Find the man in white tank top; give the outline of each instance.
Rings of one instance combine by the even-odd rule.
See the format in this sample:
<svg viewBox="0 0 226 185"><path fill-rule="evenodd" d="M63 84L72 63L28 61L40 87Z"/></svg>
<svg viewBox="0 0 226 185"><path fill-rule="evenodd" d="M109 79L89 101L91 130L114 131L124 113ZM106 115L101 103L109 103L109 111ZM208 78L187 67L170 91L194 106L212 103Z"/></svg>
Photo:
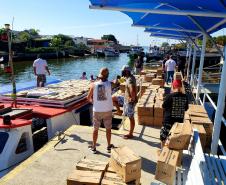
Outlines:
<svg viewBox="0 0 226 185"><path fill-rule="evenodd" d="M106 68L101 68L99 76L100 80L93 83L88 94L87 98L92 104L93 102L93 124L94 128L93 133L93 143L90 147L93 153L96 153L96 144L98 136L98 130L100 126L102 121L103 121L106 131L107 142L108 144L107 151L110 152L113 145L111 145L111 138L112 118L112 114L113 104L111 96L111 90L112 90L111 86L111 82L108 81L109 70Z"/></svg>

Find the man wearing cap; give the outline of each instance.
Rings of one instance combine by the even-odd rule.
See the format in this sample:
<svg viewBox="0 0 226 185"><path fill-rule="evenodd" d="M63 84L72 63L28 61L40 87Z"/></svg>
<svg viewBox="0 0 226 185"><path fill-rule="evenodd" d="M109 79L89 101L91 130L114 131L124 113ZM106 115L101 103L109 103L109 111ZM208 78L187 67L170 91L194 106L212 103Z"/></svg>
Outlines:
<svg viewBox="0 0 226 185"><path fill-rule="evenodd" d="M112 113L113 105L111 95L112 89L111 84L112 83L108 81L109 71L107 68L102 68L98 76L99 80L95 82L92 84L89 92L87 98L92 104L93 102L93 124L94 128L93 133L93 142L92 146L89 147L94 154L97 152L96 149L96 144L98 136L98 130L102 122L103 122L104 125L106 129L106 136L108 145L107 147L107 151L110 152L113 146L111 143L111 138L112 118Z"/></svg>
<svg viewBox="0 0 226 185"><path fill-rule="evenodd" d="M172 84L173 92L166 97L163 103L164 113L163 127L161 128L160 135L160 139L162 143L162 147L163 147L168 136L170 130L172 126L175 122L183 123L184 119L184 114L185 112L188 108L188 99L186 95L185 93L184 95L182 88L182 84L181 80L174 80Z"/></svg>

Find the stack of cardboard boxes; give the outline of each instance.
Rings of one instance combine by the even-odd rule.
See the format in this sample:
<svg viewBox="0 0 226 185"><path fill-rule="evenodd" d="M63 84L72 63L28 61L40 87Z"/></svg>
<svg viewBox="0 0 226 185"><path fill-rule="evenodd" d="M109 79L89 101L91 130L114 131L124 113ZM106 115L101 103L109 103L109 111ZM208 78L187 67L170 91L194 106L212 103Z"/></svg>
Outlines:
<svg viewBox="0 0 226 185"><path fill-rule="evenodd" d="M138 123L142 125L154 126L158 127L162 126L163 116L163 109L162 107L165 90L161 88L157 85L152 85L148 88L147 88L145 92L139 101L137 105Z"/></svg>
<svg viewBox="0 0 226 185"><path fill-rule="evenodd" d="M169 134L169 138L168 139L167 144L163 149L158 159L156 171L155 178L160 181L170 185L174 183L174 181L176 174L176 167L182 166L181 165L183 154L183 150L187 150L189 145L192 133L192 127L189 121L185 121L184 123L175 123L171 129Z"/></svg>
<svg viewBox="0 0 226 185"><path fill-rule="evenodd" d="M185 113L185 119L189 120L194 128L198 130L200 137L201 143L204 151L207 152L209 151L211 145L213 128L213 124L211 120L210 120L206 111L204 107L200 105L194 105L190 104L189 106L189 110Z"/></svg>
<svg viewBox="0 0 226 185"><path fill-rule="evenodd" d="M121 147L113 149L112 150L110 161L110 163L97 161L93 160L83 159L77 163L76 168L67 178L67 185L111 185L115 184L120 185L139 185L141 176L141 158L128 148L129 147L125 147Z"/></svg>

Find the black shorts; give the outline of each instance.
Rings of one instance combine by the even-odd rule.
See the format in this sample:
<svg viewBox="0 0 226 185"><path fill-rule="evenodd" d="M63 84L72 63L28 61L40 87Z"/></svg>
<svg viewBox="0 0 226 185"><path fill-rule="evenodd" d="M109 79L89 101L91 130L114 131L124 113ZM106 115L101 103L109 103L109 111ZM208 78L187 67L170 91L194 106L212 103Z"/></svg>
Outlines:
<svg viewBox="0 0 226 185"><path fill-rule="evenodd" d="M40 82L45 83L46 83L46 75L42 74L38 74L37 77L37 84L40 84Z"/></svg>

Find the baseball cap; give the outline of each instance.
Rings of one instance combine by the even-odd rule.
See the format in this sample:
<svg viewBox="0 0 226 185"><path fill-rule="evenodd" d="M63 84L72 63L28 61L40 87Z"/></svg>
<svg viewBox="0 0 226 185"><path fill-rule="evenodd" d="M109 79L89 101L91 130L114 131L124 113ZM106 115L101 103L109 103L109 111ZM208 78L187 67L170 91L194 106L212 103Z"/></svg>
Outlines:
<svg viewBox="0 0 226 185"><path fill-rule="evenodd" d="M173 88L178 88L182 87L182 83L181 80L174 80L172 84Z"/></svg>

